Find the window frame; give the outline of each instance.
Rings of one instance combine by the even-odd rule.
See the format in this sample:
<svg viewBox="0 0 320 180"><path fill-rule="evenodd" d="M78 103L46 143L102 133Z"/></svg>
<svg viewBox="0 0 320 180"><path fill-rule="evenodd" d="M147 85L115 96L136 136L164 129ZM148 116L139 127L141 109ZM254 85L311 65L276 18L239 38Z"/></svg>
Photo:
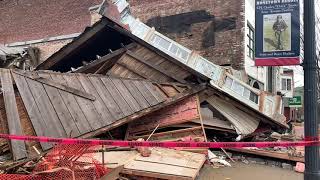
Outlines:
<svg viewBox="0 0 320 180"><path fill-rule="evenodd" d="M253 26L248 22L247 23L248 32L246 36L247 36L248 40L247 48L248 50L247 57L248 57L253 60L255 59L255 30ZM252 34L252 37L249 35Z"/></svg>
<svg viewBox="0 0 320 180"><path fill-rule="evenodd" d="M284 77L282 78L281 79L281 90L284 91L291 91L293 89L292 86L292 78ZM290 89L288 88L288 84L290 84ZM285 82L285 87L283 87L284 84L282 83ZM288 83L289 82L291 83Z"/></svg>
<svg viewBox="0 0 320 180"><path fill-rule="evenodd" d="M228 76L226 76L225 81L225 87L231 90L242 97L258 105L260 104L259 101L259 95L255 93L255 92L244 86L240 83L238 82L234 79ZM241 92L239 86L240 87L241 85ZM246 92L246 91L250 93L248 94ZM250 96L245 96L248 95L249 95ZM239 88L239 89L235 89L238 88ZM236 86L238 87L235 87Z"/></svg>

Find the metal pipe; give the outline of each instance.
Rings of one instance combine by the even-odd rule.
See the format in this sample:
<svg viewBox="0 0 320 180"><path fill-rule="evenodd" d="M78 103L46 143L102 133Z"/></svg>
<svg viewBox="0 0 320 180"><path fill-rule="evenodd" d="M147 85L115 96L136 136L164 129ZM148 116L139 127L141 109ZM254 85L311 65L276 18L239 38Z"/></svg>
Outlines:
<svg viewBox="0 0 320 180"><path fill-rule="evenodd" d="M304 100L305 128L305 138L313 138L318 137L318 130L317 107L317 67L315 39L315 0L304 0L304 61L303 65L304 69ZM312 147L305 147L305 169L304 180L320 180L320 152L318 146L314 146Z"/></svg>

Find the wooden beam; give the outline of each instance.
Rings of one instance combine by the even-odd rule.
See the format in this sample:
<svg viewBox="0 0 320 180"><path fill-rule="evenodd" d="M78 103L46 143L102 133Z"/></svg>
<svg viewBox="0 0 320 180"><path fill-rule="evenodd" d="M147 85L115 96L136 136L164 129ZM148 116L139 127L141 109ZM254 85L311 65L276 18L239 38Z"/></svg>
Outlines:
<svg viewBox="0 0 320 180"><path fill-rule="evenodd" d="M112 66L113 63L109 62L111 61L108 61L104 62L104 63L99 69L94 72L94 74L98 74L102 73L104 69L109 67Z"/></svg>
<svg viewBox="0 0 320 180"><path fill-rule="evenodd" d="M128 55L142 63L150 67L167 76L181 83L188 83L185 80L181 79L174 74L168 71L150 63L151 60L146 60L142 57L129 50L127 52Z"/></svg>
<svg viewBox="0 0 320 180"><path fill-rule="evenodd" d="M118 120L115 122L111 124L92 132L82 135L81 138L88 138L96 136L108 131L139 118L148 114L156 111L169 105L171 105L190 96L199 92L205 89L207 87L203 85L198 85L183 93L181 93L161 103L151 107L138 112L131 115L122 119Z"/></svg>
<svg viewBox="0 0 320 180"><path fill-rule="evenodd" d="M45 61L38 66L37 65L36 70L45 70L49 69L58 63L66 57L75 52L76 49L81 47L85 43L99 32L105 28L108 23L105 21L98 21L100 22L94 24L91 28L83 33L78 37L70 43L68 44L60 50L51 56Z"/></svg>
<svg viewBox="0 0 320 180"><path fill-rule="evenodd" d="M130 72L139 76L143 78L143 79L147 79L148 81L149 77L147 75L138 71L136 71L128 66L124 63L120 62L117 62L117 65L119 65L125 68L130 71Z"/></svg>
<svg viewBox="0 0 320 180"><path fill-rule="evenodd" d="M15 73L19 75L21 75L28 78L39 82L53 87L73 94L90 100L93 101L97 100L96 99L96 97L90 94L80 90L67 86L63 84L58 83L49 79L43 78L37 75L33 74L29 74L22 72L20 72L16 70L14 70L13 73Z"/></svg>
<svg viewBox="0 0 320 180"><path fill-rule="evenodd" d="M119 59L114 60L116 58L119 56L120 56L128 50L126 49L131 49L136 47L137 45L134 43L132 43L122 48L116 50L111 53L108 54L80 68L75 71L75 73L83 73L87 71L92 68L97 67L98 70L99 65L104 64L104 65L100 66L99 70L100 69L105 65L105 69L107 65L108 65L112 66L114 62ZM106 63L109 62L111 63ZM114 61L112 61L113 59Z"/></svg>
<svg viewBox="0 0 320 180"><path fill-rule="evenodd" d="M4 98L5 108L7 119L9 131L10 134L15 135L23 135L22 128L18 111L15 94L14 92L10 70L6 69L1 69L0 72L1 76L1 80L2 90ZM24 141L11 140L11 148L14 160L17 160L22 159L27 157L27 152Z"/></svg>
<svg viewBox="0 0 320 180"><path fill-rule="evenodd" d="M161 85L157 83L152 83L155 85L168 97L170 97L170 95ZM180 93L180 92L179 91L179 93Z"/></svg>

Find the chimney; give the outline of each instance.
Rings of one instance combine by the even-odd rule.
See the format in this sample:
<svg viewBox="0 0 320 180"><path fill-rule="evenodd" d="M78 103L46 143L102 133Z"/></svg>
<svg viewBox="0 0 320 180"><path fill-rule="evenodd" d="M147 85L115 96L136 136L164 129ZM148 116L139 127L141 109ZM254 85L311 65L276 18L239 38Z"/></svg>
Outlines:
<svg viewBox="0 0 320 180"><path fill-rule="evenodd" d="M91 22L90 24L91 26L97 22L101 19L102 15L99 14L97 10L99 5L95 5L97 6L90 7L89 10L91 18Z"/></svg>
<svg viewBox="0 0 320 180"><path fill-rule="evenodd" d="M104 14L107 3L106 0L103 0L101 4L90 7L89 10L91 18L91 25L95 24L97 22L101 19L102 15Z"/></svg>

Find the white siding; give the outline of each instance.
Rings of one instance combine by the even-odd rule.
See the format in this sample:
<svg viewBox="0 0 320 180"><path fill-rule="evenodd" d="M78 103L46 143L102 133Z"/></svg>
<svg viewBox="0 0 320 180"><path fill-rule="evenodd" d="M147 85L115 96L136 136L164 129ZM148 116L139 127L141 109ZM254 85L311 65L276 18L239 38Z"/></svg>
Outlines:
<svg viewBox="0 0 320 180"><path fill-rule="evenodd" d="M248 37L247 36L249 32L248 23L249 22L254 28L255 24L255 0L246 0L245 3L245 41L244 39L245 45L245 50L244 54L245 60L245 70L248 75L253 78L263 83L264 83L264 90L266 90L267 80L266 82L267 78L266 74L267 72L267 68L263 67L258 67L254 66L254 60L249 57L248 54L248 50L247 46L249 43Z"/></svg>

